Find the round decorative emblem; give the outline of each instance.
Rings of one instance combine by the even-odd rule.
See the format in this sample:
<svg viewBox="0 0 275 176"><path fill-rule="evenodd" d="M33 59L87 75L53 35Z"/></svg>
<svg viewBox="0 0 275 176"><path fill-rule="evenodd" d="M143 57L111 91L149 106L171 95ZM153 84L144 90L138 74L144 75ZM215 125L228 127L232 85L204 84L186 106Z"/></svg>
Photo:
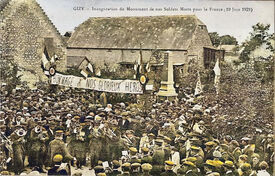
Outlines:
<svg viewBox="0 0 275 176"><path fill-rule="evenodd" d="M147 81L147 79L145 75L141 75L139 80L142 85L145 85Z"/></svg>
<svg viewBox="0 0 275 176"><path fill-rule="evenodd" d="M50 66L49 73L51 76L54 76L56 72L55 68L51 67Z"/></svg>

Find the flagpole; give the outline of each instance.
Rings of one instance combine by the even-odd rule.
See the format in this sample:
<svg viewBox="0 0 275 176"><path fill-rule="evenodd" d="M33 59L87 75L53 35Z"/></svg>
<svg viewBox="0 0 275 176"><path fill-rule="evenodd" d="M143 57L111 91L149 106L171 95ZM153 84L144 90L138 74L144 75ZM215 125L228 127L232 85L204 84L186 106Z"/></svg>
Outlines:
<svg viewBox="0 0 275 176"><path fill-rule="evenodd" d="M143 63L142 50L142 43L140 43L140 73L143 73Z"/></svg>

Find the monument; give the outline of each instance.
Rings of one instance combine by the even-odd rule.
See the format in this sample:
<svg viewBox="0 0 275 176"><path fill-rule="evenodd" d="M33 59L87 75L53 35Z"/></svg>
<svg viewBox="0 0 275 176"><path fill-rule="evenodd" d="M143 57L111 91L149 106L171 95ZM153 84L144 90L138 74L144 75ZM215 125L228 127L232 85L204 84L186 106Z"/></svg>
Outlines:
<svg viewBox="0 0 275 176"><path fill-rule="evenodd" d="M165 54L164 52L164 62L163 69L161 77L161 86L157 95L160 100L166 99L171 100L177 97L178 94L176 92L174 86L173 66L173 63L171 59L170 57L169 59L169 53L171 56L171 53L170 52L166 52Z"/></svg>

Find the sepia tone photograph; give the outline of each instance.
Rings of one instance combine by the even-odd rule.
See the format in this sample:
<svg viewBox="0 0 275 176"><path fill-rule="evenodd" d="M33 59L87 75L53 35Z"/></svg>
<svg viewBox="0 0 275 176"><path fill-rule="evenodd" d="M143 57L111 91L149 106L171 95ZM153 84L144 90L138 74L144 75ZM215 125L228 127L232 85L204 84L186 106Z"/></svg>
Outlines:
<svg viewBox="0 0 275 176"><path fill-rule="evenodd" d="M53 175L86 176L272 176L274 172L274 101L274 10L275 2L271 0L193 0L104 0L0 0L0 171L0 175L23 175L42 176Z"/></svg>

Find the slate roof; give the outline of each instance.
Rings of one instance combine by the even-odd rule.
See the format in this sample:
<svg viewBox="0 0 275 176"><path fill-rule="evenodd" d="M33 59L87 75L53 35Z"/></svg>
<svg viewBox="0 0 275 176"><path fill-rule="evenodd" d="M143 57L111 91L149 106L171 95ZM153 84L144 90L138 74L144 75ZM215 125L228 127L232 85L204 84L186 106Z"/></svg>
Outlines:
<svg viewBox="0 0 275 176"><path fill-rule="evenodd" d="M193 36L195 30L198 25L204 25L195 15L178 15L176 16L157 16L135 17L92 17L78 26L73 33L68 42L68 47L89 48L110 48L139 49L142 42L142 49L172 49L187 50Z"/></svg>

